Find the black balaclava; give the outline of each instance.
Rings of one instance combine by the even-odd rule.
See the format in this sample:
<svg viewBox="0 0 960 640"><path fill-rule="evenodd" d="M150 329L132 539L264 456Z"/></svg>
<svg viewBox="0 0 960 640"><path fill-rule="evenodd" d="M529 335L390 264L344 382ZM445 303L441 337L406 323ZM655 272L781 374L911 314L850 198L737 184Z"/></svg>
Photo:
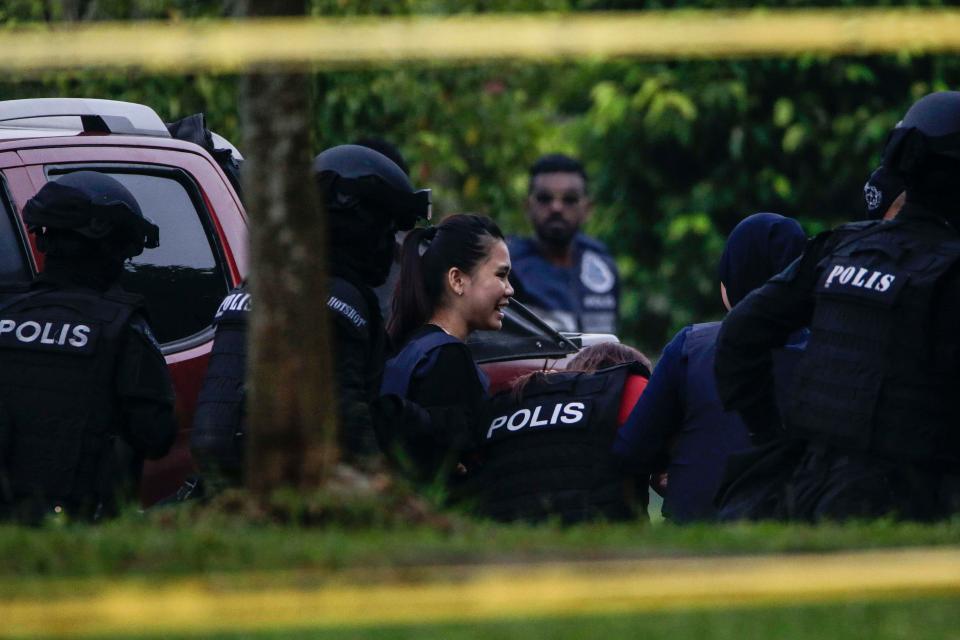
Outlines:
<svg viewBox="0 0 960 640"><path fill-rule="evenodd" d="M730 305L734 306L752 291L783 270L802 253L806 240L803 230L796 220L772 213L756 213L742 220L733 230L728 238L718 269L720 281L724 284Z"/></svg>
<svg viewBox="0 0 960 640"><path fill-rule="evenodd" d="M105 291L118 281L123 271L124 259L108 251L109 243L102 240L93 240L70 231L49 230L43 239L44 265L40 278L46 281L87 287L97 290Z"/></svg>
<svg viewBox="0 0 960 640"><path fill-rule="evenodd" d="M396 227L388 214L368 207L361 203L350 209L340 209L328 203L329 239L332 272L340 276L353 274L360 277L367 286L374 287L382 285L386 280L394 260Z"/></svg>

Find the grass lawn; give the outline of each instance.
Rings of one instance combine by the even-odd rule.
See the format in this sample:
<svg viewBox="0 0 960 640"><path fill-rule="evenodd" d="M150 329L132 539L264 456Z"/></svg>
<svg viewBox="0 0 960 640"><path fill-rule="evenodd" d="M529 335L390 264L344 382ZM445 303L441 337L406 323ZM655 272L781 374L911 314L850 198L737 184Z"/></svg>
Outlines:
<svg viewBox="0 0 960 640"><path fill-rule="evenodd" d="M641 638L645 640L758 639L820 640L826 638L838 640L868 638L872 640L903 639L960 639L960 599L933 598L902 601L851 602L831 605L715 610L694 610L622 615L611 615L498 621L482 623L397 626L366 628L306 629L294 631L203 635L212 640L413 640L458 640L462 639L505 640L558 640L590 638ZM194 635L162 635L136 638L176 640L199 637Z"/></svg>
<svg viewBox="0 0 960 640"><path fill-rule="evenodd" d="M883 521L812 526L774 523L682 526L634 523L582 525L576 527L501 525L454 518L445 526L347 527L308 527L250 524L242 518L184 512L160 517L131 514L122 519L98 526L72 525L31 528L0 525L0 578L37 577L176 575L210 572L305 569L337 571L346 568L385 568L424 565L576 559L667 557L689 555L757 554L960 544L960 519L929 525Z"/></svg>

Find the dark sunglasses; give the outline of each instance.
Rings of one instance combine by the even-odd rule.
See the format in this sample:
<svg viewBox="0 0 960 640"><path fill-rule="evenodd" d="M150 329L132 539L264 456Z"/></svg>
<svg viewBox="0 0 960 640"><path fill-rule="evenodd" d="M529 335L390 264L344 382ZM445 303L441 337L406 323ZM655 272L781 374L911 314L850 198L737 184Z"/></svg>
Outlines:
<svg viewBox="0 0 960 640"><path fill-rule="evenodd" d="M569 193L558 196L548 192L538 192L533 195L536 202L542 205L550 205L555 199L559 198L564 206L573 206L579 204L583 197L581 195Z"/></svg>

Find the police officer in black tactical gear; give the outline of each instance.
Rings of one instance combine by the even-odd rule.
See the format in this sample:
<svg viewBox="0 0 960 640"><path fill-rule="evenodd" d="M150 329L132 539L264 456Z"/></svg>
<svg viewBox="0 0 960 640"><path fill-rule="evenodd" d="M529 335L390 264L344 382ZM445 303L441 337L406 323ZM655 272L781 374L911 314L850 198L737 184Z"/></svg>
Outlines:
<svg viewBox="0 0 960 640"><path fill-rule="evenodd" d="M342 444L348 455L368 456L378 452L371 405L378 397L388 340L374 288L384 283L393 264L397 231L412 229L418 219L429 219L431 215L430 190L414 190L408 177L398 165L379 152L359 145L342 145L327 150L316 157L313 168L324 200L330 227L331 284L327 304L334 317L334 344L339 391Z"/></svg>
<svg viewBox="0 0 960 640"><path fill-rule="evenodd" d="M324 151L314 159L313 171L324 202L327 220L330 263L330 294L326 304L332 316L342 446L346 459L359 462L378 453L371 403L377 398L387 349L387 337L374 287L383 284L393 263L396 231L411 229L418 218L429 218L431 209L430 190L415 190L403 170L383 154L359 145L341 145ZM199 398L191 446L195 458L205 475L219 474L229 481L239 481L242 458L244 375L246 355L245 324L251 302L244 286L226 297L216 317L217 332L206 379Z"/></svg>
<svg viewBox="0 0 960 640"><path fill-rule="evenodd" d="M191 478L178 493L178 498L183 499L195 494L212 493L226 485L237 485L241 483L243 467L243 436L245 424L245 406L246 329L250 306L250 296L245 280L222 301L214 316L215 337L206 374L198 399L191 439L192 454L204 480L204 485L197 492L199 479Z"/></svg>
<svg viewBox="0 0 960 640"><path fill-rule="evenodd" d="M94 520L116 513L119 498L132 497L143 458L159 458L168 452L175 436L174 395L166 364L146 319L141 297L121 290L117 283L126 260L158 245L158 228L144 218L136 199L117 180L96 171L76 171L48 183L25 205L23 217L46 261L37 281L26 286L7 285L0 292L0 515L34 523L53 513Z"/></svg>
<svg viewBox="0 0 960 640"><path fill-rule="evenodd" d="M808 519L866 517L890 514L913 519L945 517L952 510L948 479L960 468L960 405L955 400L960 381L960 206L955 187L960 170L960 91L929 94L914 104L891 134L882 159L885 167L899 175L906 186L906 204L894 220L853 223L814 237L796 262L740 303L726 318L719 339L716 360L719 393L726 407L740 411L752 433L760 440L786 436L773 445L766 481L779 487L773 498L740 512L747 516ZM809 324L811 339L796 372L782 430L771 388L770 349L782 345L791 332Z"/></svg>

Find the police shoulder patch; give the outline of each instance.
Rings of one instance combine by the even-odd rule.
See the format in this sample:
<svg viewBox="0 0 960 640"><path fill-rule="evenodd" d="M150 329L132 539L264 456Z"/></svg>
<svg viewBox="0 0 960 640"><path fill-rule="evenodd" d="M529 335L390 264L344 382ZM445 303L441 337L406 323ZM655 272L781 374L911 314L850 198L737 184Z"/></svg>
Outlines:
<svg viewBox="0 0 960 640"><path fill-rule="evenodd" d="M336 317L341 319L358 330L366 328L369 323L369 308L361 293L355 286L340 278L334 278L331 283L331 292L327 300L327 307L334 312Z"/></svg>
<svg viewBox="0 0 960 640"><path fill-rule="evenodd" d="M218 320L227 315L245 315L250 309L250 304L251 296L247 291L240 289L232 292L223 299L214 316L214 320Z"/></svg>

